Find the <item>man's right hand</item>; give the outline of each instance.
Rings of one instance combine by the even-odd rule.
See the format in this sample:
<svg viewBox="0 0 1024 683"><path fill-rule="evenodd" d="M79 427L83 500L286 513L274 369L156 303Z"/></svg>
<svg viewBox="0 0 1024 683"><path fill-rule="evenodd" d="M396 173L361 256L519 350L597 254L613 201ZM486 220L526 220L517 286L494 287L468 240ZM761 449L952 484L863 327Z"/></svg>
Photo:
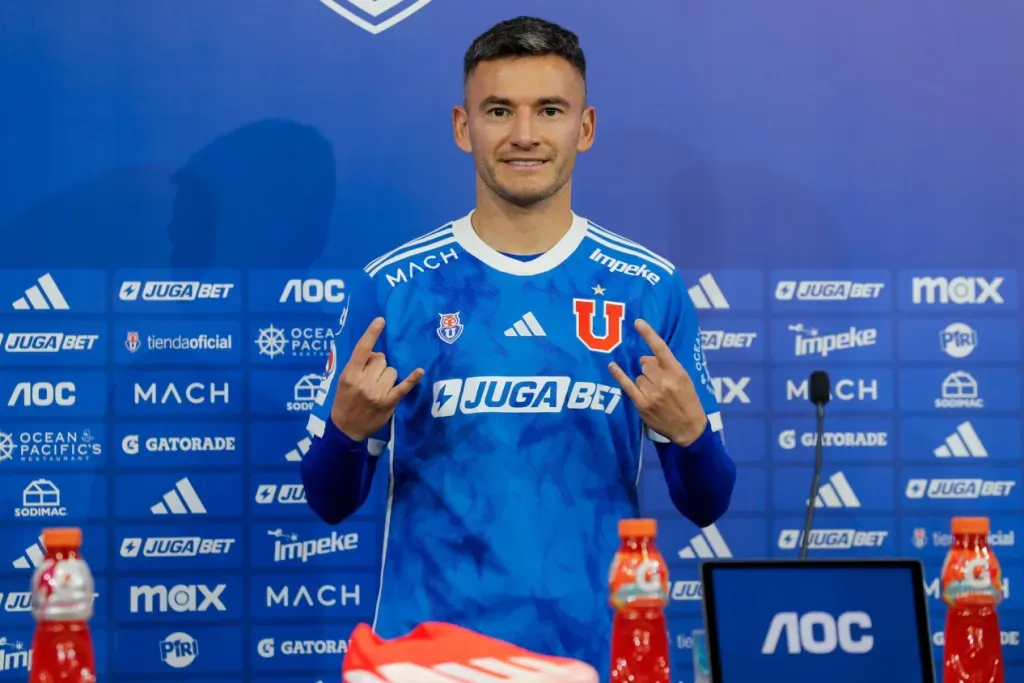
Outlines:
<svg viewBox="0 0 1024 683"><path fill-rule="evenodd" d="M385 320L380 317L373 320L353 350L349 360L341 372L331 411L331 419L342 432L355 441L363 441L384 426L393 414L399 401L409 393L424 376L424 369L416 368L400 383L396 385L398 375L396 369L389 366L383 353L372 351L385 325Z"/></svg>

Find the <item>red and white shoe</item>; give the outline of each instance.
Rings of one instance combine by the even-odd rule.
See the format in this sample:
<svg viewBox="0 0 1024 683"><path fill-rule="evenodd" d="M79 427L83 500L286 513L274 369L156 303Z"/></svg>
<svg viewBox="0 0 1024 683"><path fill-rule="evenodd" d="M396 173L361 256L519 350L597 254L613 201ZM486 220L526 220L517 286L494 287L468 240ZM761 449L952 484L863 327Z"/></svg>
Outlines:
<svg viewBox="0 0 1024 683"><path fill-rule="evenodd" d="M342 666L343 683L598 683L598 673L588 664L572 659L537 654L511 644L450 624L438 622L425 622L406 635L390 640L385 640L376 635L367 624L359 624L350 637L348 650Z"/></svg>

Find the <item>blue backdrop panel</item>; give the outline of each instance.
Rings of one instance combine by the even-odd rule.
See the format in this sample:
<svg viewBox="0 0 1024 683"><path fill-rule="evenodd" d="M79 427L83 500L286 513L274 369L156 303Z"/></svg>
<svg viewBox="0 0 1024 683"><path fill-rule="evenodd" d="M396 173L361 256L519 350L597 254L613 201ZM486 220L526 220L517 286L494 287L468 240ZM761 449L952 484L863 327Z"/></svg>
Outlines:
<svg viewBox="0 0 1024 683"><path fill-rule="evenodd" d="M304 505L297 467L306 448L304 414L353 270L396 244L468 212L473 202L473 164L451 144L450 109L461 97L461 55L474 35L512 14L504 4L454 0L315 0L197 3L58 0L0 6L0 491L0 681L24 679L33 622L20 596L40 555L39 529L53 523L82 525L98 584L96 641L103 680L335 680L353 624L371 617L376 600L386 483L381 476L360 514L333 529L317 521ZM936 578L949 542L949 518L962 510L992 515L994 548L1006 562L1005 643L1009 663L1024 666L1024 608L1018 597L1022 498L1019 277L1024 251L1024 155L1023 6L1012 0L991 0L982 7L956 2L672 1L519 0L514 11L557 20L580 34L590 62L590 98L599 111L597 145L579 160L574 187L576 211L657 251L679 265L698 311L738 477L732 510L715 526L699 530L674 512L651 452L642 478L644 512L662 521L661 545L672 566L672 621L676 681L690 681L690 631L700 625L698 561L712 557L794 557L814 449L805 380L812 369L827 369L835 380L812 555L823 557L911 556L925 561L935 632L943 625Z"/></svg>

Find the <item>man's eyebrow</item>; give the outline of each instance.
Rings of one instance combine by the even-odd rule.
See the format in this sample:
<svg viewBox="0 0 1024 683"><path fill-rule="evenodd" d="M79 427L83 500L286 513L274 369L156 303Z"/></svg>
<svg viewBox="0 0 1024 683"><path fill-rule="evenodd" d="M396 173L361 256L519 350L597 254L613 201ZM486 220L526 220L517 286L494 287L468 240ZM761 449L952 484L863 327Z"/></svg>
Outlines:
<svg viewBox="0 0 1024 683"><path fill-rule="evenodd" d="M570 104L566 99L558 96L546 96L537 99L533 103L535 107L540 107L556 105L569 108ZM481 109L493 106L503 106L510 107L514 105L510 99L492 95L484 98L480 105Z"/></svg>

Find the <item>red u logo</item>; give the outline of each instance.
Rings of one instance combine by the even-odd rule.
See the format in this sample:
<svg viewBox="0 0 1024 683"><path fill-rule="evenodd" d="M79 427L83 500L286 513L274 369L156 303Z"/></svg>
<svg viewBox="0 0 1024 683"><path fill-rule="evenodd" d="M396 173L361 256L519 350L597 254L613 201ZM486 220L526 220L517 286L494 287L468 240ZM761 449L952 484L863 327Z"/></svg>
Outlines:
<svg viewBox="0 0 1024 683"><path fill-rule="evenodd" d="M620 302L602 301L602 314L605 331L601 337L594 332L594 321L597 304L596 300L574 298L573 303L573 308L576 321L576 335L585 346L594 351L608 353L618 347L621 343L623 334L622 328L625 312L625 304Z"/></svg>

